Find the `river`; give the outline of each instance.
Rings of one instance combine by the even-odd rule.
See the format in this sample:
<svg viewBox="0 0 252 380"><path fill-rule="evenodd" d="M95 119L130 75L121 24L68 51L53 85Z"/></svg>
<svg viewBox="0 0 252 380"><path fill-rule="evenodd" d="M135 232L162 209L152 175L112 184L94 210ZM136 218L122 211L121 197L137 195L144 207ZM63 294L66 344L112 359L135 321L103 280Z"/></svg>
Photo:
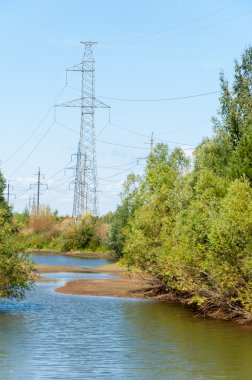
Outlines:
<svg viewBox="0 0 252 380"><path fill-rule="evenodd" d="M203 379L252 380L252 329L231 323L205 319L196 317L194 313L183 307L169 303L135 299L63 295L54 292L55 288L72 279L81 278L107 278L107 274L55 273L46 276L57 278L58 282L36 284L33 290L27 293L27 297L23 301L0 300L0 380L44 380L122 379L157 380L161 379L178 380ZM33 256L37 262L59 265L80 265L84 267L92 267L102 265L108 261L101 259L72 258L64 256Z"/></svg>

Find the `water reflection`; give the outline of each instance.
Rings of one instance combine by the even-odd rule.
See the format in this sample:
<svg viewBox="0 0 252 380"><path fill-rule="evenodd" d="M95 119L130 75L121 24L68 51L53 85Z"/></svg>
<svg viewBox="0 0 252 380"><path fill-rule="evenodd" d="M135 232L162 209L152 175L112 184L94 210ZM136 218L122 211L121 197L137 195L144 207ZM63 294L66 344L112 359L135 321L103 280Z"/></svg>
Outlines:
<svg viewBox="0 0 252 380"><path fill-rule="evenodd" d="M55 279L55 281L62 280L66 282L66 281L82 279L102 279L115 278L116 276L109 275L104 273L79 273L63 272L57 273L59 272L53 272L49 273L45 273L41 275L44 277L50 279Z"/></svg>
<svg viewBox="0 0 252 380"><path fill-rule="evenodd" d="M220 321L206 320L199 318L195 318L190 311L176 305L157 303L154 307L152 303L144 303L133 308L128 304L123 305L125 314L128 316L126 329L134 336L135 348L136 355L144 346L146 363L153 362L153 357L157 358L156 363L156 367L162 368L163 376L158 372L157 368L152 370L157 378L180 379L250 379L252 371L251 355L252 353L252 331L232 324Z"/></svg>
<svg viewBox="0 0 252 380"><path fill-rule="evenodd" d="M30 255L31 260L39 264L46 265L55 265L76 266L90 268L92 268L114 262L114 260L104 259L86 258L73 256L55 255L48 255L32 254L34 255Z"/></svg>

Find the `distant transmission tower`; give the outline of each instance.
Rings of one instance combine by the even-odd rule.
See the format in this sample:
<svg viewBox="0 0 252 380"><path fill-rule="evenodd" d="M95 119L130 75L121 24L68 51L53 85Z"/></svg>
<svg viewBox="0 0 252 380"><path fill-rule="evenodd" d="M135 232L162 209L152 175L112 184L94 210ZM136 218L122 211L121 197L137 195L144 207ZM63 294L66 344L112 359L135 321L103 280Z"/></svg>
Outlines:
<svg viewBox="0 0 252 380"><path fill-rule="evenodd" d="M73 168L75 172L74 185L73 216L77 221L84 213L89 212L96 216L98 212L97 177L96 146L95 117L95 108L108 108L110 107L95 98L95 61L93 55L93 46L97 42L87 41L80 41L85 47L82 62L66 70L71 71L81 72L82 77L81 82L81 98L70 101L59 105L65 107L79 107L81 110L81 115L80 132L76 158L76 166Z"/></svg>

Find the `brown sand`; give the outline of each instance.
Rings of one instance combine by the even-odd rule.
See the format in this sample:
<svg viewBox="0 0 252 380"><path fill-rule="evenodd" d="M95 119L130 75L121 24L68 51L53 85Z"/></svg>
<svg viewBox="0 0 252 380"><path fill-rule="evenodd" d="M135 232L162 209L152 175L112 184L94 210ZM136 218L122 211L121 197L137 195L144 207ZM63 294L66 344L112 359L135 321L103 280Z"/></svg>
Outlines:
<svg viewBox="0 0 252 380"><path fill-rule="evenodd" d="M100 279L86 280L77 280L68 282L63 286L56 289L56 292L60 293L78 295L105 296L119 297L136 298L145 298L169 302L169 301L181 304L193 308L190 304L190 297L186 297L182 294L165 290L164 285L161 281L139 271L129 272L122 266L117 263L113 263L94 268L85 268L65 266L36 265L37 273L35 277L37 281L54 281L42 277L39 273L66 272L101 273L111 274L118 278L99 280ZM197 315L212 318L232 321L252 327L251 318L248 319L243 316L237 317L230 312L226 311L222 312L221 310L207 312L198 309Z"/></svg>
<svg viewBox="0 0 252 380"><path fill-rule="evenodd" d="M141 272L127 272L126 269L117 263L115 263L93 268L85 268L66 266L37 265L37 272L40 273L65 272L99 273L104 273L116 276L118 278L99 280L100 279L85 280L76 280L68 282L62 287L56 289L56 292L67 294L84 295L103 296L145 298L150 298L153 293L152 291L156 286L152 277L145 275ZM43 281L43 277L39 277L37 281Z"/></svg>
<svg viewBox="0 0 252 380"><path fill-rule="evenodd" d="M125 297L144 298L148 297L148 293L150 289L153 285L150 281L142 278L137 275L126 275L126 274L115 279L95 280L78 280L69 282L64 286L57 289L56 288L56 292L67 294L87 295L100 296Z"/></svg>

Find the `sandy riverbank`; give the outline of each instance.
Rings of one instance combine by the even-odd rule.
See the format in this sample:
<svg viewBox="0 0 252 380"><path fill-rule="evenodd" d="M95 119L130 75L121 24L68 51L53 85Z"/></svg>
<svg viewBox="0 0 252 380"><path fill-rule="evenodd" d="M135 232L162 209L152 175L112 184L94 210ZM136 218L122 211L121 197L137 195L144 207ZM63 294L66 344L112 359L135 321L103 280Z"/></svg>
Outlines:
<svg viewBox="0 0 252 380"><path fill-rule="evenodd" d="M62 287L56 289L56 292L65 294L84 295L105 296L139 298L154 298L154 295L157 284L152 277L145 275L141 272L129 272L122 266L117 263L113 263L94 268L84 268L68 266L61 266L39 265L36 266L38 274L43 273L64 272L87 273L106 273L117 277L117 278L101 280L99 279L86 280L88 279L70 281ZM38 277L36 281L44 281L43 277Z"/></svg>
<svg viewBox="0 0 252 380"><path fill-rule="evenodd" d="M191 305L190 298L175 292L167 292L158 280L146 274L139 271L129 272L122 266L117 263L113 263L93 268L85 268L69 266L36 265L38 276L36 276L36 281L53 281L43 278L43 273L64 272L87 273L106 273L114 276L117 278L105 279L92 279L74 280L67 283L63 286L54 290L59 293L76 295L105 296L148 299L178 303L193 309L196 315L235 322L240 324L251 325L251 320L244 315L236 315L231 311L218 308L213 308L207 312L198 308L195 308Z"/></svg>

